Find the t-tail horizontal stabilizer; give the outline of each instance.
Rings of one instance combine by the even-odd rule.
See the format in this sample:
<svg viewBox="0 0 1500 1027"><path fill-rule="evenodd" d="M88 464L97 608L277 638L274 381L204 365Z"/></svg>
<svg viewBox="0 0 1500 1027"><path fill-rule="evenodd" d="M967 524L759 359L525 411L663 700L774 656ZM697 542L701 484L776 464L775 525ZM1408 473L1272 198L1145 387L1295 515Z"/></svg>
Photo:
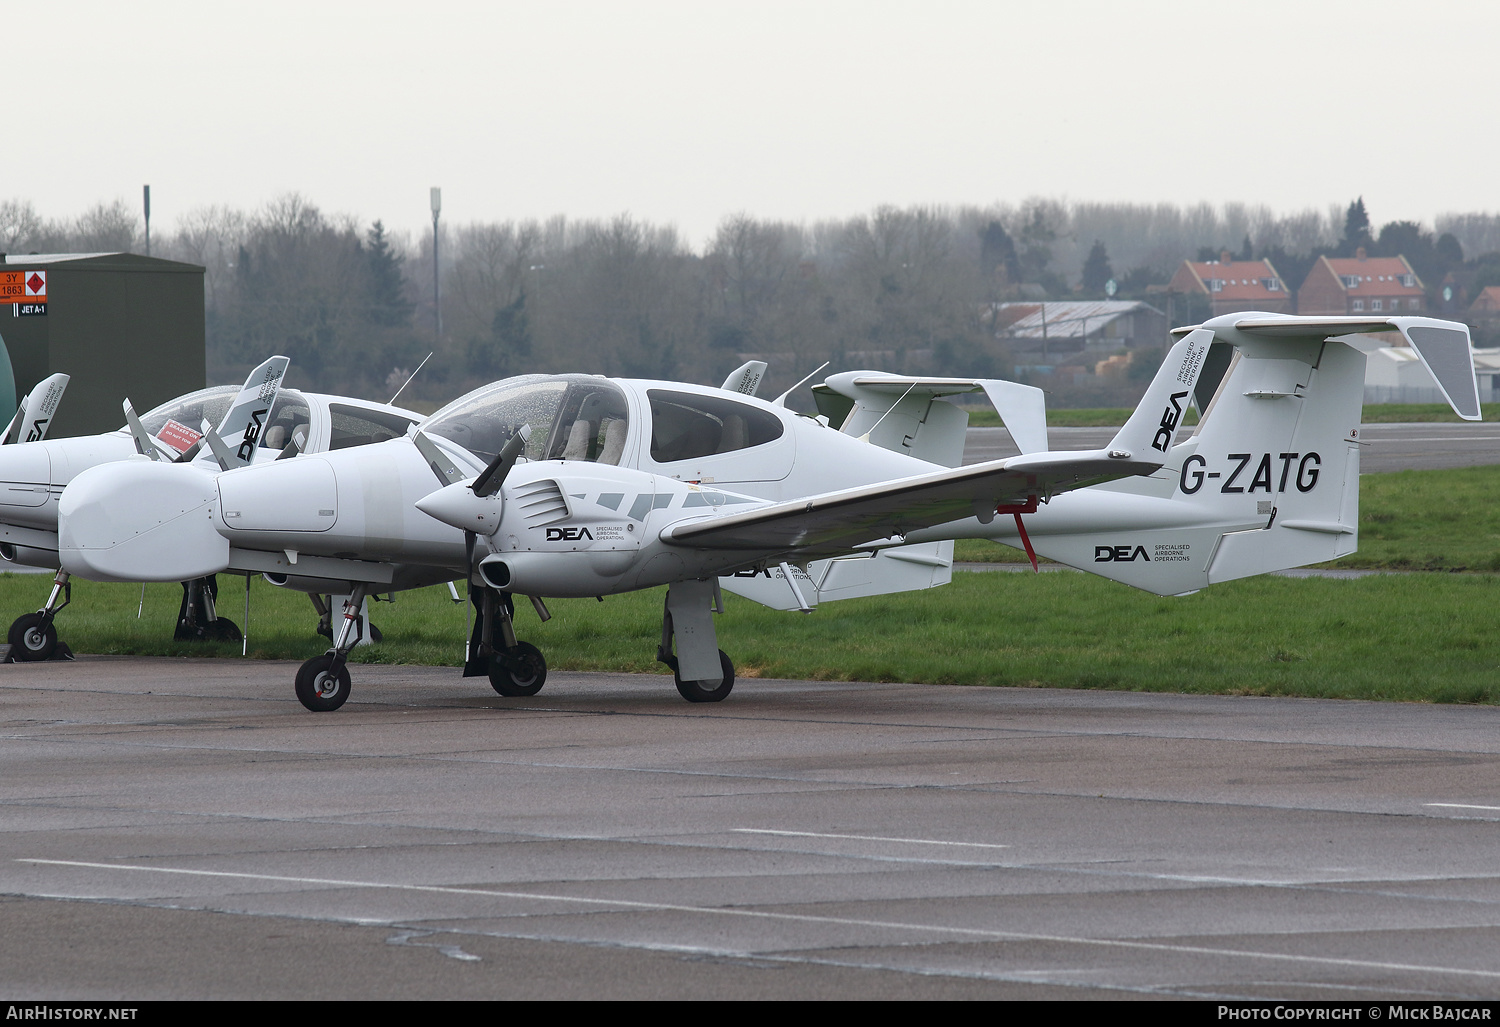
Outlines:
<svg viewBox="0 0 1500 1027"><path fill-rule="evenodd" d="M874 445L952 468L961 464L968 414L943 398L981 392L988 397L1023 455L1047 451L1044 392L1034 387L1000 380L902 376L872 371L852 371L833 375L813 389L820 412L828 417L830 425L848 435L867 438Z"/></svg>
<svg viewBox="0 0 1500 1027"><path fill-rule="evenodd" d="M1214 329L1221 339L1232 342L1235 335L1282 339L1324 340L1346 335L1395 331L1400 333L1427 369L1456 413L1465 420L1479 420L1481 416L1468 327L1460 323L1424 317L1295 316L1251 313L1225 315L1207 322L1201 327ZM1176 329L1177 334L1190 329Z"/></svg>

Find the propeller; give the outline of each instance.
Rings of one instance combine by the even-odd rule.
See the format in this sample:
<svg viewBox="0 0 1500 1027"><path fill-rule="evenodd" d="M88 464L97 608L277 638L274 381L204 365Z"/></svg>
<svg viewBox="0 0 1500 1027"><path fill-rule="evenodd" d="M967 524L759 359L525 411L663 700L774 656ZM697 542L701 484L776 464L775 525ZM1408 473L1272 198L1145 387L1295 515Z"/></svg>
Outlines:
<svg viewBox="0 0 1500 1027"><path fill-rule="evenodd" d="M131 435L139 454L147 456L154 461L160 461L162 456L138 417L130 401L126 399L123 404L123 409Z"/></svg>
<svg viewBox="0 0 1500 1027"><path fill-rule="evenodd" d="M486 498L497 493L522 452L531 434L530 425L523 425L474 481L470 487L475 497ZM463 472L422 432L418 431L411 438L441 485L452 486L463 480ZM472 611L474 556L478 533L464 526L466 589L469 601L466 605L466 621ZM425 497L417 503L419 509L434 497Z"/></svg>
<svg viewBox="0 0 1500 1027"><path fill-rule="evenodd" d="M206 442L215 460L222 471L227 471L233 464L233 457L227 445L208 421L204 420L201 425L203 432L202 441Z"/></svg>
<svg viewBox="0 0 1500 1027"><path fill-rule="evenodd" d="M527 424L520 427L512 438L506 442L494 459L475 480L471 487L475 495L483 498L493 495L497 492L523 450L531 434L531 427Z"/></svg>
<svg viewBox="0 0 1500 1027"><path fill-rule="evenodd" d="M300 428L275 459L278 460L288 459L300 455L307 440L306 433Z"/></svg>

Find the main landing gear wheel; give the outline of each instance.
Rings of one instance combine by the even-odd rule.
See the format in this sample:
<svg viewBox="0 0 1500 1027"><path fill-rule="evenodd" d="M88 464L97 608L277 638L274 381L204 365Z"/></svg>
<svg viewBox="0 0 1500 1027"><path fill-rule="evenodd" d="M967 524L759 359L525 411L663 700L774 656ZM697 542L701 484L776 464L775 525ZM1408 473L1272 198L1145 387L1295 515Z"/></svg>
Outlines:
<svg viewBox="0 0 1500 1027"><path fill-rule="evenodd" d="M735 682L734 667L730 659L723 650L719 650L722 674L722 680L685 681L681 678L678 668L678 662L675 657L670 661L674 674L674 681L681 696L689 702L703 703L721 701L729 695Z"/></svg>
<svg viewBox="0 0 1500 1027"><path fill-rule="evenodd" d="M336 673L330 670L334 658L332 654L323 654L304 663L297 673L295 687L297 698L308 709L315 712L325 712L335 710L342 706L349 696L351 689L351 680L347 667L341 665Z"/></svg>
<svg viewBox="0 0 1500 1027"><path fill-rule="evenodd" d="M502 696L521 697L534 695L542 689L546 679L546 662L539 649L527 642L518 642L516 646L507 653L497 652L491 659L489 667L489 678L494 690Z"/></svg>
<svg viewBox="0 0 1500 1027"><path fill-rule="evenodd" d="M12 654L17 660L23 662L46 661L54 655L58 642L57 632L50 618L39 612L24 615L16 619L9 629L8 638Z"/></svg>

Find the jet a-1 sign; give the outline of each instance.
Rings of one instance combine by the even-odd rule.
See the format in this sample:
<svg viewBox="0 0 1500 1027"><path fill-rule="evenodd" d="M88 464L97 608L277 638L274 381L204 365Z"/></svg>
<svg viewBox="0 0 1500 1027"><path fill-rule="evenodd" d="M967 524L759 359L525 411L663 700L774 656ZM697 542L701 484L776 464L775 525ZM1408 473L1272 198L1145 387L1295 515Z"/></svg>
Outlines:
<svg viewBox="0 0 1500 1027"><path fill-rule="evenodd" d="M1359 415L1363 390L1363 355L1337 338L1358 331L1400 331L1420 354L1462 415L1478 417L1477 394L1464 326L1425 319L1314 319L1269 315L1231 315L1182 331L1140 405L1107 448L1086 452L1033 452L968 467L944 467L871 443L893 427L920 450L923 436L903 404L922 382L869 373L836 376L825 383L828 423L729 390L575 375L527 376L496 383L451 403L405 440L211 475L171 476L140 462L96 468L78 477L62 497L60 542L63 567L84 577L168 580L225 570L258 571L355 596L466 576L482 612L472 651L502 695L534 694L546 679L541 652L514 637L510 596L547 597L600 596L668 584L659 658L673 667L678 689L690 701L717 701L733 688L733 666L714 641L719 578L968 536L1013 540L1055 559L1168 595L1214 582L1324 559L1352 550L1356 536ZM336 709L349 694L346 627L329 653L308 662L298 674L297 695L312 710ZM1180 417L1190 402L1206 412L1191 439L1175 443ZM931 397L922 420L940 424L957 408ZM1022 438L1045 437L1034 418L1021 416Z"/></svg>

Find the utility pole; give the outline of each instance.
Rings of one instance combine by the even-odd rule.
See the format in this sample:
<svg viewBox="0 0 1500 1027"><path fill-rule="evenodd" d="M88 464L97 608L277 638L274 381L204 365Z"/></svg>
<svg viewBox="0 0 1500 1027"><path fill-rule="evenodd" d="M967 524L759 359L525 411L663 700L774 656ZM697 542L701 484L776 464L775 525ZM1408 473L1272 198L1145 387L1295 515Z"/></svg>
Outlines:
<svg viewBox="0 0 1500 1027"><path fill-rule="evenodd" d="M143 188L145 231L145 255L149 257L151 252L150 239L150 221L151 215L150 192L150 187L147 183Z"/></svg>
<svg viewBox="0 0 1500 1027"><path fill-rule="evenodd" d="M441 187L432 187L430 191L430 199L433 222L434 299L436 335L440 340L442 332L440 283L439 238L439 217L441 206Z"/></svg>

